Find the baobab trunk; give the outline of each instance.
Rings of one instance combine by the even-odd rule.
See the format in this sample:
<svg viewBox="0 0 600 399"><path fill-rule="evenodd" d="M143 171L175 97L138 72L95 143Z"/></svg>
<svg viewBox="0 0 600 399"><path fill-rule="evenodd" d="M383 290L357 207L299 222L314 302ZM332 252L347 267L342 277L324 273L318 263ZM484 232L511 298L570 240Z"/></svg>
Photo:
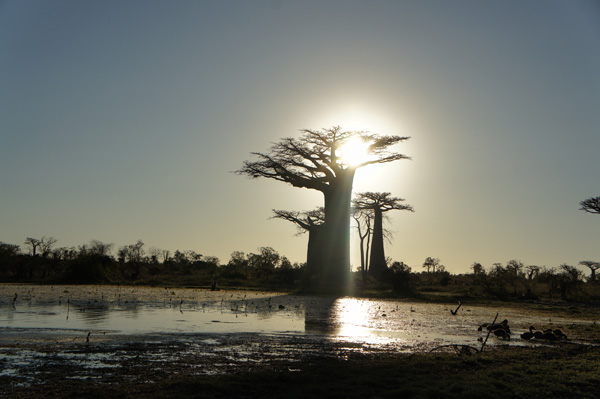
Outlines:
<svg viewBox="0 0 600 399"><path fill-rule="evenodd" d="M374 211L374 221L372 242L369 266L369 271L375 278L381 278L382 273L387 269L384 250L383 230L382 225L383 213L381 209L375 208Z"/></svg>
<svg viewBox="0 0 600 399"><path fill-rule="evenodd" d="M355 169L348 168L341 173L338 180L325 193L325 221L322 227L322 240L321 277L320 286L321 290L343 294L348 290L350 271L350 228L352 187Z"/></svg>
<svg viewBox="0 0 600 399"><path fill-rule="evenodd" d="M321 235L322 225L314 225L308 230L309 234L307 250L307 257L305 278L304 285L308 287L314 286L314 281L319 281L320 276L319 276L321 268Z"/></svg>

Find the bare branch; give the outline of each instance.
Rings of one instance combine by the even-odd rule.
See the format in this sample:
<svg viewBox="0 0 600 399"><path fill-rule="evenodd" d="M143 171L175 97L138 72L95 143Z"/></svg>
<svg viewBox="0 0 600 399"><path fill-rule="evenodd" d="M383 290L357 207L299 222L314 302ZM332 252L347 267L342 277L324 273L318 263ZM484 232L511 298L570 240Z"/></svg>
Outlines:
<svg viewBox="0 0 600 399"><path fill-rule="evenodd" d="M297 211L290 211L273 209L274 216L271 218L277 218L289 221L296 224L300 229L299 234L301 234L323 224L325 219L324 207L320 207L314 210L301 212Z"/></svg>

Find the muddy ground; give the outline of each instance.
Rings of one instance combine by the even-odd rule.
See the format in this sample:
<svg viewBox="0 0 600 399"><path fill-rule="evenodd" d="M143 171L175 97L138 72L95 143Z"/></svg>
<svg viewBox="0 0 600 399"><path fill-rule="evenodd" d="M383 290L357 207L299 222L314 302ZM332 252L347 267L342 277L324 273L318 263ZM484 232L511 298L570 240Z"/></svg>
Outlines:
<svg viewBox="0 0 600 399"><path fill-rule="evenodd" d="M107 393L114 397L395 397L400 393L405 397L465 397L481 395L487 389L495 393L494 397L569 397L594 397L600 390L600 332L593 320L597 315L584 306L560 308L566 313L585 313L591 323L572 327L580 340L533 347L490 346L482 353L451 345L435 348L428 344L411 343L410 352L397 346L373 345L347 340L327 339L324 335L272 334L157 334L125 335L109 331L82 332L0 327L0 397L105 397ZM198 290L92 286L32 286L0 285L0 313L23 301L50 303L66 300L81 304L102 301L144 305L180 301L201 303L222 301L225 296L232 298L242 293ZM278 293L243 291L244 297L259 302L282 296ZM464 372L479 374L480 386L464 376ZM511 364L520 366L529 379L516 375ZM319 385L310 389L306 384Z"/></svg>

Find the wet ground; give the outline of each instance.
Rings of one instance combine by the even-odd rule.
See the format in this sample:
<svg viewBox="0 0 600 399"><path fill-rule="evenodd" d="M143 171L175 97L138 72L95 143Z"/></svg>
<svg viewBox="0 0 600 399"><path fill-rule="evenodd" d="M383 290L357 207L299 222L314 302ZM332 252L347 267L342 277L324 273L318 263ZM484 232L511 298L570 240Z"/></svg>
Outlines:
<svg viewBox="0 0 600 399"><path fill-rule="evenodd" d="M440 304L387 300L301 296L252 291L214 291L195 289L100 286L50 286L0 285L0 396L13 388L46 383L57 378L91 380L109 384L122 381L145 382L161 379L166 374L219 374L266 364L271 364L293 371L312 359L326 357L344 358L356 353L422 352L440 349L453 350L455 344L480 349L487 337L487 331L478 332L477 327L483 323L508 319L512 332L510 341L489 337L487 347L545 345L549 343L522 340L518 336L532 324L540 329L548 327L563 329L567 334L595 321L576 312L531 311L523 308L463 305L453 314L459 304ZM578 342L579 337L571 335L568 342Z"/></svg>

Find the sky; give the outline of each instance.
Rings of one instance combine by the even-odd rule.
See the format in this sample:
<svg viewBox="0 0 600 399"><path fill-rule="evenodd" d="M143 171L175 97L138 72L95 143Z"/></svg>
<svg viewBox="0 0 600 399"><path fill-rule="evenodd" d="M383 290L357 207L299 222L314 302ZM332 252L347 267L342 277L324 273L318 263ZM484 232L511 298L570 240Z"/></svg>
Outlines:
<svg viewBox="0 0 600 399"><path fill-rule="evenodd" d="M254 253L268 245L295 262L305 262L307 235L298 235L293 223L271 219L271 209L308 210L323 204L321 193L266 179L248 179L234 173L253 151L264 152L282 137L299 137L302 128L317 129L333 127L412 137L393 149L412 159L358 169L353 192L382 191L405 199L416 212L393 211L386 227L394 233L385 254L420 271L426 257L436 257L451 273L467 273L475 261L487 268L516 258L525 264L550 267L600 259L600 216L579 211L579 201L600 195L598 152L600 145L600 2L591 0L419 1L289 0L241 1L69 0L0 0L0 242L22 245L26 237L56 237L58 246L78 246L95 239L120 247L142 240L146 249L191 250L228 261L233 250ZM352 264L359 266L357 234L352 238Z"/></svg>

